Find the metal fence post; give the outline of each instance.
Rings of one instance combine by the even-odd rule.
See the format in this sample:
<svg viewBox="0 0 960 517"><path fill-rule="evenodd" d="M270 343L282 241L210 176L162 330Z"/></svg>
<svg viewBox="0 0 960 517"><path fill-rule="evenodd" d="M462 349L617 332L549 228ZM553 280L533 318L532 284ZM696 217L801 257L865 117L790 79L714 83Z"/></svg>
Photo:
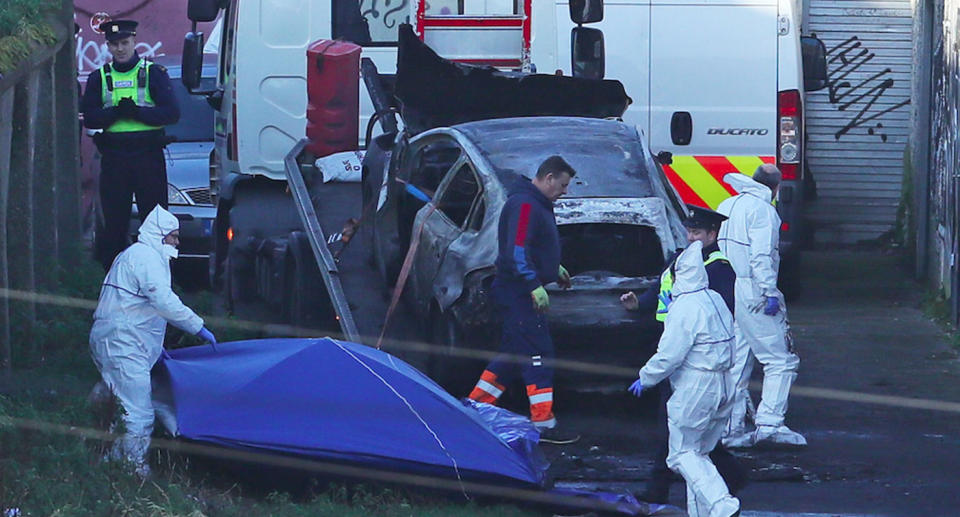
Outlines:
<svg viewBox="0 0 960 517"><path fill-rule="evenodd" d="M59 260L60 266L76 265L79 261L81 245L79 155L79 142L76 49L76 40L70 35L54 57L53 86L55 93L54 104L56 127L52 143L57 150L54 162L56 203L57 207L56 220ZM67 26L72 27L73 1L65 0L62 17Z"/></svg>
<svg viewBox="0 0 960 517"><path fill-rule="evenodd" d="M14 129L11 141L11 169L9 179L7 223L8 235L7 249L10 284L13 289L34 292L36 288L34 264L33 219L33 190L36 117L39 81L35 68L14 87L14 98L13 117ZM36 305L33 300L11 302L12 331L17 332L20 343L31 343L36 319Z"/></svg>
<svg viewBox="0 0 960 517"><path fill-rule="evenodd" d="M0 93L0 288L5 289L10 288L8 272L7 249L7 209L9 177L11 169L10 165L14 92L12 88ZM8 375L12 370L11 322L9 307L9 297L4 294L0 299L0 368Z"/></svg>
<svg viewBox="0 0 960 517"><path fill-rule="evenodd" d="M38 287L48 290L55 288L58 276L57 223L56 182L55 166L59 152L55 136L60 124L54 114L57 93L54 82L54 58L38 67L39 82L37 115L35 135L34 188L33 236L35 244L35 260L34 265Z"/></svg>

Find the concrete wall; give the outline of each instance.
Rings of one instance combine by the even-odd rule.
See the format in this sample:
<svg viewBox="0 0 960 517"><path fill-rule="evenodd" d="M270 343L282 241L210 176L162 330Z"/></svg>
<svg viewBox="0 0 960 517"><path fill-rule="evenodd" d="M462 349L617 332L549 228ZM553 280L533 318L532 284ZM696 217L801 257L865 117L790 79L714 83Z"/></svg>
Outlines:
<svg viewBox="0 0 960 517"><path fill-rule="evenodd" d="M957 259L960 224L960 122L960 0L917 0L917 14L915 21L917 55L912 90L915 106L911 114L912 128L911 135L912 147L911 164L914 171L915 213L914 220L917 238L917 276L928 278L934 288L941 289L952 301L954 321L956 321L959 296Z"/></svg>

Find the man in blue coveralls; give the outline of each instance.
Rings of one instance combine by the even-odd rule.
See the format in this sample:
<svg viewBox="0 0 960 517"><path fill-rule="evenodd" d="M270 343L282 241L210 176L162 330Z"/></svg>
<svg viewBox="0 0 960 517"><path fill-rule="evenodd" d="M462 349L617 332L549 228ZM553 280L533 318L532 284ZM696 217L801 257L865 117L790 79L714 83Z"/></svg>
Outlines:
<svg viewBox="0 0 960 517"><path fill-rule="evenodd" d="M531 420L540 432L540 442L562 444L575 442L580 436L563 436L556 428L556 419L553 413L553 367L554 349L545 314L549 308L549 297L544 286L555 281L562 287L570 287L570 276L560 263L560 241L552 204L565 194L575 170L559 156L551 156L540 165L533 181L522 178L513 186L501 212L498 233L499 252L496 264L497 270L492 289L494 298L503 316L502 340L499 354L489 363L470 395L474 401L495 404L518 372L525 385L530 404Z"/></svg>

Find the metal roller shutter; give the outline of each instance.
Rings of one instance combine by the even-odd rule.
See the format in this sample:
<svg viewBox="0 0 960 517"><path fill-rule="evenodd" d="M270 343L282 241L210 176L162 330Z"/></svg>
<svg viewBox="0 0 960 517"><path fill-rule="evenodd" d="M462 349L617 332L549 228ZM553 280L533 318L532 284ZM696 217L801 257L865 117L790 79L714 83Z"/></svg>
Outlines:
<svg viewBox="0 0 960 517"><path fill-rule="evenodd" d="M911 89L912 53L912 13L910 0L871 1L867 0L810 0L807 31L816 34L827 46L829 88L806 94L808 148L807 152L809 167L817 182L819 199L810 205L810 215L817 228L817 242L849 243L876 238L893 228L900 199L904 149L910 130L909 108Z"/></svg>

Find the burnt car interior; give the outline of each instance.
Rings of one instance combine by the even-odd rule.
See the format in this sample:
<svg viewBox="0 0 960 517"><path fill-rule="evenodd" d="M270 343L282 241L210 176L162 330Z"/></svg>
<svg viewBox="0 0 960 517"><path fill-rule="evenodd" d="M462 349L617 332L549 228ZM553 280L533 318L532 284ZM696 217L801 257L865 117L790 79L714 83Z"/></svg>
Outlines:
<svg viewBox="0 0 960 517"><path fill-rule="evenodd" d="M628 277L657 276L664 269L664 260L660 241L653 227L639 225L597 223L571 224L559 226L563 263L572 276L592 272Z"/></svg>
<svg viewBox="0 0 960 517"><path fill-rule="evenodd" d="M407 181L431 197L434 195L442 179L459 158L461 153L460 148L452 142L444 140L440 140L424 146L413 153L400 175L408 177ZM397 200L399 218L398 227L401 249L406 250L409 246L416 214L426 203L402 191Z"/></svg>
<svg viewBox="0 0 960 517"><path fill-rule="evenodd" d="M480 230L483 219L483 214L485 209L477 177L469 163L463 163L459 167L437 202L437 210L444 214L457 227L476 231ZM475 212L466 227L467 219L471 214L471 211ZM475 204L477 208L473 211Z"/></svg>

